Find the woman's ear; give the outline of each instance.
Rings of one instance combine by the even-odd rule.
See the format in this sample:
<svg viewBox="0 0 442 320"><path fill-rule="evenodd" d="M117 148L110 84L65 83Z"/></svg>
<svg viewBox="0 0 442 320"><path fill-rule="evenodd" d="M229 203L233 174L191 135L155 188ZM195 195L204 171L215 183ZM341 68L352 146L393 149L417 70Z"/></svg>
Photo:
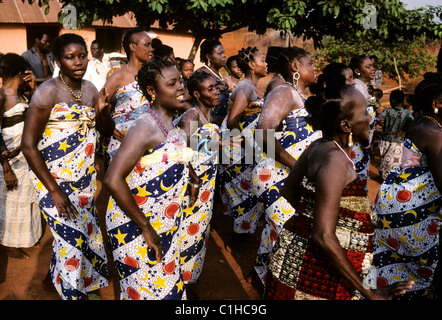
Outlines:
<svg viewBox="0 0 442 320"><path fill-rule="evenodd" d="M347 120L341 120L340 124L340 128L342 132L347 133L351 133L351 125L349 121Z"/></svg>
<svg viewBox="0 0 442 320"><path fill-rule="evenodd" d="M129 48L133 54L134 52L135 54L135 50L136 44L132 42L129 44Z"/></svg>
<svg viewBox="0 0 442 320"><path fill-rule="evenodd" d="M295 58L295 61L294 59L290 65L292 71L295 72L299 72L299 69L298 62Z"/></svg>
<svg viewBox="0 0 442 320"><path fill-rule="evenodd" d="M200 92L196 91L195 92L194 90L192 95L197 99L199 99L201 95L200 96Z"/></svg>
<svg viewBox="0 0 442 320"><path fill-rule="evenodd" d="M153 86L149 86L147 87L146 88L147 93L152 97L155 97L156 93L156 92Z"/></svg>

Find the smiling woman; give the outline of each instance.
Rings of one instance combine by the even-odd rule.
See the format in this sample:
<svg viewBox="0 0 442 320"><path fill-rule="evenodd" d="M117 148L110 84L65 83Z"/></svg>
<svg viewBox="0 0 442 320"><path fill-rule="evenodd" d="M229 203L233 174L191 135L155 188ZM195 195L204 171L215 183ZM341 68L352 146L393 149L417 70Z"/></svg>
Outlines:
<svg viewBox="0 0 442 320"><path fill-rule="evenodd" d="M106 257L93 201L95 190L94 152L96 137L95 125L105 137L113 132L113 123L102 91L101 98L93 83L82 79L87 65L87 49L83 38L74 34L65 34L54 40L54 55L60 70L60 76L49 80L39 86L30 103L24 126L21 148L34 174L32 178L41 210L54 236L53 252L49 274L44 284L52 282L62 299L79 299L87 297L87 292L106 286L108 273Z"/></svg>
<svg viewBox="0 0 442 320"><path fill-rule="evenodd" d="M173 160L173 155L186 151L186 143L172 123L174 112L185 108L184 89L178 69L170 62L159 59L143 64L137 76L138 84L146 97L153 100L152 104L145 114L139 117L128 131L113 159L104 178L104 183L111 193L106 219L106 225L110 240L117 271L120 275L121 299L182 299L186 298L180 267L179 251L180 229L182 218L181 204L186 190L189 173L189 159L185 161ZM129 259L136 264L125 263Z"/></svg>

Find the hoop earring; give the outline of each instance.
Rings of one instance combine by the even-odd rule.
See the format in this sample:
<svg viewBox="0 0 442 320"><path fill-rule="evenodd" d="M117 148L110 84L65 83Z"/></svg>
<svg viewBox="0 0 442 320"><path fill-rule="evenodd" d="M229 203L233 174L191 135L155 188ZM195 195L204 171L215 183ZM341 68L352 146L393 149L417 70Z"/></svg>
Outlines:
<svg viewBox="0 0 442 320"><path fill-rule="evenodd" d="M352 138L352 134L350 131L349 138L348 147L351 147L349 148L353 147L354 144Z"/></svg>
<svg viewBox="0 0 442 320"><path fill-rule="evenodd" d="M298 84L298 80L300 79L300 74L297 70L293 75L293 83L297 88Z"/></svg>

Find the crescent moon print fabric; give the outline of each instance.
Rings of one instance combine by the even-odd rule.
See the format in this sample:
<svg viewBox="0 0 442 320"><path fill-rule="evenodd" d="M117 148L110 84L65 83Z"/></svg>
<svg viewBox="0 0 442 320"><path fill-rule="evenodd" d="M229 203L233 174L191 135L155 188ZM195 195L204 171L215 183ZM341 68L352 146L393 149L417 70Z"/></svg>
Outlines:
<svg viewBox="0 0 442 320"><path fill-rule="evenodd" d="M379 288L396 282L414 280L415 284L412 290L398 299L412 299L428 294L438 260L439 254L439 233L442 217L441 212L442 198L435 184L434 179L429 169L426 158L410 140L406 139L404 143L402 164L413 162L408 159L414 154L420 154L420 163L406 168L399 166L392 170L380 187L373 209L378 216L378 221L374 238L374 256L373 263L376 268L376 283Z"/></svg>
<svg viewBox="0 0 442 320"><path fill-rule="evenodd" d="M217 153L209 154L204 151L204 148L200 148L198 153L191 162L194 169L200 180L200 187L197 202L192 206L190 206L190 196L188 193L183 200L182 235L180 238L181 254L181 267L183 279L186 284L191 283L196 283L201 275L205 258L210 231L210 223L213 213L213 202L215 191L215 185L217 173ZM209 138L213 138L214 134L219 137L219 130L217 125L211 123L201 126L191 137L197 137L200 141Z"/></svg>
<svg viewBox="0 0 442 320"><path fill-rule="evenodd" d="M252 175L254 191L265 212L265 224L261 236L261 240L255 264L255 269L260 278L263 283L266 275L269 256L277 237L281 230L283 225L291 216L295 214L295 210L286 199L281 196L280 191L289 173L289 168L269 157L264 156L253 169ZM275 136L286 151L297 160L303 151L314 141L323 136L322 132L313 130L312 126L308 125L305 119L309 114L304 107L290 112L286 119L282 122L282 130L275 133Z"/></svg>
<svg viewBox="0 0 442 320"><path fill-rule="evenodd" d="M164 161L144 167L137 165L126 179L134 199L160 237L163 251L163 258L161 264L156 261L154 249L150 249L139 228L119 207L113 197L110 197L106 218L106 224L117 272L120 278L121 300L180 300L186 298L185 290L180 265L180 248L178 244L183 213L182 203L186 190L188 178L188 165L174 161L168 161L166 156ZM160 152L176 152L186 147L184 139L179 135L178 130L173 130L165 141L154 148L146 152L145 156ZM136 121L143 121L143 116Z"/></svg>
<svg viewBox="0 0 442 320"><path fill-rule="evenodd" d="M82 298L89 292L108 285L108 269L106 255L103 244L102 235L94 207L95 181L96 175L94 166L95 156L96 133L93 127L87 128L83 125L61 129L63 123L82 122L85 117L91 121L90 126L95 117L94 108L74 104L59 103L54 106L49 117L49 123L59 123L60 129L56 124L46 127L42 138L37 146L52 176L79 212L76 222L67 220L64 216L60 217L50 194L41 181L30 171L41 211L52 232L54 239L50 268L53 284L63 300L72 300Z"/></svg>
<svg viewBox="0 0 442 320"><path fill-rule="evenodd" d="M250 115L244 115L241 119L239 123L243 137L250 144L251 148L232 146L222 148L226 153L230 155L229 164L221 164L219 167L220 184L222 188L222 200L225 214L232 215L233 221L233 231L238 234L249 233L253 233L257 230L258 224L261 219L263 211L261 206L253 190L251 173L255 165L253 150L257 148L254 139L254 131L258 122L263 102L263 100L259 99L250 103L246 109L256 109L260 111ZM225 139L231 138L226 134L227 126L227 116L221 126L221 133Z"/></svg>

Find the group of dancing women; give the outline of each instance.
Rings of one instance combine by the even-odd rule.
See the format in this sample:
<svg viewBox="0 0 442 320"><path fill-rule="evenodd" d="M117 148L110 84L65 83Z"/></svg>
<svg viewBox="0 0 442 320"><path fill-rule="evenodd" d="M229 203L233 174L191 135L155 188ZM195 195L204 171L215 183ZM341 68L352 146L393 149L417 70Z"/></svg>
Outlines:
<svg viewBox="0 0 442 320"><path fill-rule="evenodd" d="M253 273L264 288L263 299L314 300L387 299L429 299L434 291L439 255L439 233L442 208L442 134L441 127L442 75L429 72L415 90L417 116L406 131L402 165L392 170L381 186L373 208L368 197L367 182L375 115L367 85L375 74L371 60L363 55L353 58L350 67L340 63L329 63L318 79L312 57L299 47L282 47L272 56L250 47L239 50L235 61L245 77L231 90L219 72L227 60L223 46L218 40L206 39L201 46L201 59L205 64L184 80L174 62L154 56L150 37L141 29L126 31L122 43L129 62L110 76L100 93L90 82L82 79L87 66L87 48L82 36L64 33L54 41L53 53L61 75L41 84L33 95L26 113L21 141L21 150L28 163L40 210L52 232L54 239L48 277L63 299L85 299L90 292L108 285L108 262L95 204L104 196L107 235L119 281L121 299L178 300L187 298L186 286L197 282L203 269L212 217L218 204L222 207L222 215L231 215L233 235L230 251L248 235L261 231ZM256 85L270 72L275 73L261 98ZM101 179L97 180L97 158L105 159ZM98 195L96 190L97 181L108 192Z"/></svg>

